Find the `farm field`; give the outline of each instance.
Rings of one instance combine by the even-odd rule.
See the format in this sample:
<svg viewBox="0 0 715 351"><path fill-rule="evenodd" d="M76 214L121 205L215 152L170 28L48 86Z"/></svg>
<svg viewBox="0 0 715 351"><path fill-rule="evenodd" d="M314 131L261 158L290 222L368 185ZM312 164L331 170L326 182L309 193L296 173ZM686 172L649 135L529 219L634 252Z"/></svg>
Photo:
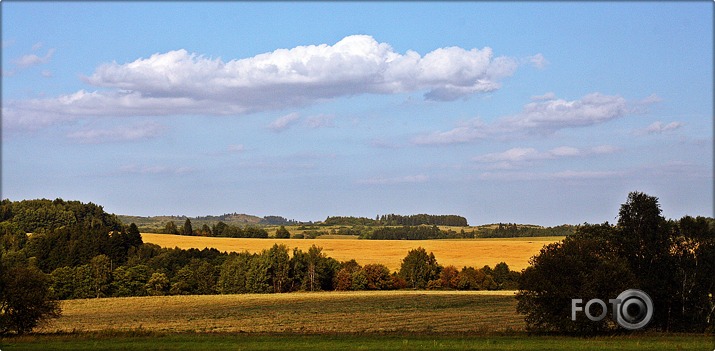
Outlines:
<svg viewBox="0 0 715 351"><path fill-rule="evenodd" d="M563 237L541 237L490 239L421 240L374 240L317 238L313 239L272 239L199 237L159 234L142 233L143 242L171 248L178 247L183 249L196 248L215 248L220 251L235 252L248 251L254 253L269 248L275 244L284 244L291 250L296 247L306 252L312 245L322 247L325 254L340 261L354 259L362 265L377 263L385 264L391 271L397 271L408 251L421 246L429 252L433 252L439 263L444 266L453 265L457 267L470 266L478 268L488 265L493 267L500 262L506 262L512 270L518 271L527 267L529 259L538 253L543 246L563 239Z"/></svg>
<svg viewBox="0 0 715 351"><path fill-rule="evenodd" d="M524 326L523 318L515 313L514 291L358 291L354 292L329 292L270 294L209 295L167 296L88 299L62 301L63 316L36 331L43 333L52 333L78 331L93 332L107 330L129 331L138 329L155 332L180 332L319 333L427 332L441 333L448 332L472 332L522 330Z"/></svg>
<svg viewBox="0 0 715 351"><path fill-rule="evenodd" d="M656 334L630 333L614 336L593 337L537 336L526 334L522 317L515 312L514 292L406 291L352 292L179 296L91 299L62 301L64 316L31 335L0 339L1 350L206 350L503 350L710 350L714 347L712 335L692 334Z"/></svg>

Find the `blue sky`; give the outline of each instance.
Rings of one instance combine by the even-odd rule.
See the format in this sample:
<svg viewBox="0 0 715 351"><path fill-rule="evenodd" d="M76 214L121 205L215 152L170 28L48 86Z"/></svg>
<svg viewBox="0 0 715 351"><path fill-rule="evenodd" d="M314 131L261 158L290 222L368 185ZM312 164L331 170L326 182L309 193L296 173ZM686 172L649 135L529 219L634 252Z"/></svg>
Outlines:
<svg viewBox="0 0 715 351"><path fill-rule="evenodd" d="M659 198L665 217L678 218L686 214L713 216L713 3L561 3L397 2L383 3L137 2L125 3L1 2L2 10L2 197L14 200L59 197L99 203L112 213L138 215L204 215L230 212L283 216L300 220L321 220L330 215L373 216L390 213L460 214L472 224L514 222L546 225L613 222L629 191L642 191Z"/></svg>

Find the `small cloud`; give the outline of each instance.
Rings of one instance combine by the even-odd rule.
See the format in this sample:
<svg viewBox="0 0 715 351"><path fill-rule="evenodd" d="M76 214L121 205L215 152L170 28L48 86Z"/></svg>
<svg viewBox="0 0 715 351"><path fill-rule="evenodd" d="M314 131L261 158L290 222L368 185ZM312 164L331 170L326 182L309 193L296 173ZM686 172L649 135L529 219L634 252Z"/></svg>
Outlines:
<svg viewBox="0 0 715 351"><path fill-rule="evenodd" d="M334 127L335 125L334 120L335 116L331 115L320 114L315 116L308 117L305 122L310 128L315 128Z"/></svg>
<svg viewBox="0 0 715 351"><path fill-rule="evenodd" d="M534 148L513 148L506 151L498 153L491 153L474 158L475 161L482 162L501 162L505 161L510 162L519 162L545 158L548 157L546 154L540 153Z"/></svg>
<svg viewBox="0 0 715 351"><path fill-rule="evenodd" d="M548 175L549 178L560 179L590 179L609 178L621 176L624 174L622 172L608 171L574 171L568 170L560 172L553 173Z"/></svg>
<svg viewBox="0 0 715 351"><path fill-rule="evenodd" d="M393 142L387 141L380 139L375 139L371 140L370 145L373 147L385 149L397 149L402 147L401 145Z"/></svg>
<svg viewBox="0 0 715 351"><path fill-rule="evenodd" d="M74 132L68 134L67 137L83 144L96 144L114 142L122 142L144 140L155 138L163 133L166 129L166 127L157 123L149 122L138 124L118 127L110 129L85 129Z"/></svg>
<svg viewBox="0 0 715 351"><path fill-rule="evenodd" d="M485 128L486 126L478 119L474 119L474 120L464 123L451 130L442 132L440 131L415 137L411 140L412 144L419 145L444 145L471 142L486 137L488 134Z"/></svg>
<svg viewBox="0 0 715 351"><path fill-rule="evenodd" d="M663 100L656 94L654 93L641 100L640 103L645 104L652 104L661 102Z"/></svg>
<svg viewBox="0 0 715 351"><path fill-rule="evenodd" d="M614 146L608 145L599 145L601 146L597 146L590 149L590 152L594 154L610 154L615 153L621 150L620 148Z"/></svg>
<svg viewBox="0 0 715 351"><path fill-rule="evenodd" d="M555 93L551 92L549 92L542 95L532 96L531 99L533 101L547 101L556 99L556 97Z"/></svg>
<svg viewBox="0 0 715 351"><path fill-rule="evenodd" d="M41 73L42 76L46 78L51 78L53 75L51 71L47 70L43 70Z"/></svg>
<svg viewBox="0 0 715 351"><path fill-rule="evenodd" d="M284 116L280 117L269 124L268 128L274 132L281 132L287 129L293 125L300 118L299 114L294 112Z"/></svg>
<svg viewBox="0 0 715 351"><path fill-rule="evenodd" d="M556 157L573 156L577 156L581 154L581 151L577 148L565 146L561 146L563 147L558 147L553 149L548 152L548 154Z"/></svg>
<svg viewBox="0 0 715 351"><path fill-rule="evenodd" d="M575 147L565 146L557 147L545 152L541 152L533 148L513 148L502 152L485 154L472 159L477 162L492 164L486 169L510 169L519 168L518 166L538 160L549 160L570 157L582 157L592 155L605 154L614 153L620 149L609 145L602 145L587 149L580 149Z"/></svg>
<svg viewBox="0 0 715 351"><path fill-rule="evenodd" d="M190 167L176 167L156 165L150 166L141 166L133 164L123 166L119 168L120 173L132 174L147 175L178 175L190 173L194 171L194 169Z"/></svg>
<svg viewBox="0 0 715 351"><path fill-rule="evenodd" d="M549 65L549 61L540 53L537 54L529 57L528 56L528 60L530 64L534 67L538 69L542 69L547 68L545 67Z"/></svg>
<svg viewBox="0 0 715 351"><path fill-rule="evenodd" d="M20 68L26 68L37 65L44 64L48 63L54 55L55 49L51 47L48 51L45 56L41 57L34 54L25 55L12 62Z"/></svg>
<svg viewBox="0 0 715 351"><path fill-rule="evenodd" d="M399 177L384 178L382 177L372 178L358 181L359 184L378 185L389 185L400 184L419 183L423 183L429 181L429 177L425 175L419 174L421 175L414 175Z"/></svg>
<svg viewBox="0 0 715 351"><path fill-rule="evenodd" d="M242 144L232 144L227 147L227 151L231 153L240 153L246 150L244 145Z"/></svg>
<svg viewBox="0 0 715 351"><path fill-rule="evenodd" d="M601 179L622 177L626 175L628 172L616 171L579 171L565 170L567 171L555 172L485 172L479 175L480 180L511 181L522 181L545 180L578 180Z"/></svg>
<svg viewBox="0 0 715 351"><path fill-rule="evenodd" d="M662 121L658 121L653 123L640 132L647 134L660 134L673 131L678 129L684 125L683 123L679 122L671 122L665 125Z"/></svg>

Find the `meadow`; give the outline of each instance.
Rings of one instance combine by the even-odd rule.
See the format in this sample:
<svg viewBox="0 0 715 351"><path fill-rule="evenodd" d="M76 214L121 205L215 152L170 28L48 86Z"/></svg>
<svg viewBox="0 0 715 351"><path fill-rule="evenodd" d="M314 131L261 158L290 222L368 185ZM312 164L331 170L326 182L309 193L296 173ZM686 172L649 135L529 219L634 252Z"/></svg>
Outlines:
<svg viewBox="0 0 715 351"><path fill-rule="evenodd" d="M433 252L439 263L444 266L453 265L458 268L469 266L478 268L488 265L493 267L500 262L506 262L512 270L519 271L529 266L529 259L538 253L543 246L563 239L563 237L539 237L491 239L416 240L362 240L354 238L339 238L293 239L273 239L201 237L142 233L143 241L170 248L177 247L184 249L195 248L215 248L220 251L233 252L247 251L253 253L269 248L275 244L285 244L289 249L298 248L306 252L312 245L322 247L325 254L340 261L354 259L361 265L377 263L384 264L392 271L399 270L401 262L409 250L422 246L428 252Z"/></svg>

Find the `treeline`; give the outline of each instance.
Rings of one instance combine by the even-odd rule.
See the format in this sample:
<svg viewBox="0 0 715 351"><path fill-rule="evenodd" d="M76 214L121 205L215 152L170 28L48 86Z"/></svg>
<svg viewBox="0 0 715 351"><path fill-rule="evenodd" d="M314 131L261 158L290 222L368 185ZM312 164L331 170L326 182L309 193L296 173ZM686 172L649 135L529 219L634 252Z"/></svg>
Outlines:
<svg viewBox="0 0 715 351"><path fill-rule="evenodd" d="M454 215L435 215L421 214L404 216L404 215L389 214L387 215L379 215L374 219L363 217L344 217L342 216L328 217L321 224L329 226L337 225L360 226L410 226L429 225L452 226L460 226L464 227L469 225L465 217Z"/></svg>
<svg viewBox="0 0 715 351"><path fill-rule="evenodd" d="M435 225L431 226L414 226L392 227L381 227L371 230L365 231L360 234L359 238L363 239L384 240L417 240L440 239L469 238L474 238L474 231L466 233L463 229L459 232L451 230L441 230Z"/></svg>
<svg viewBox="0 0 715 351"><path fill-rule="evenodd" d="M490 228L480 227L478 237L489 238L529 237L558 236L568 236L574 234L577 226L565 224L553 227L544 227L529 225L518 225L515 223L498 223L497 227L492 229Z"/></svg>
<svg viewBox="0 0 715 351"><path fill-rule="evenodd" d="M194 229L191 221L188 217L184 222L183 226L178 227L173 221L167 222L162 230L158 231L163 234L169 234L193 236L221 237L242 238L268 238L268 232L260 227L250 226L241 227L237 225L227 224L221 221L211 226L204 224L198 229Z"/></svg>

